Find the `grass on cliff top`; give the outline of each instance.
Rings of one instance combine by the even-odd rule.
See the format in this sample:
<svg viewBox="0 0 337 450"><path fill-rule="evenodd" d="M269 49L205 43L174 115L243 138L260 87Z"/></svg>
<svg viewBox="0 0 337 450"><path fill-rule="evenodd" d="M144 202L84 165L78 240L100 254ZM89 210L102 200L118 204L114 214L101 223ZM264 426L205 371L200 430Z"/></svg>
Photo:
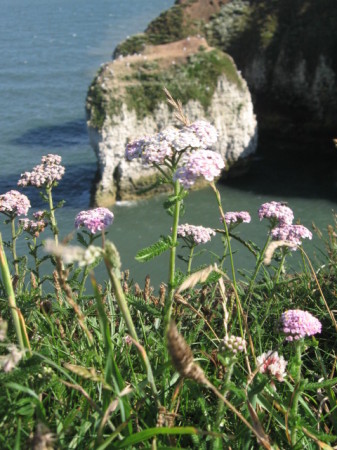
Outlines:
<svg viewBox="0 0 337 450"><path fill-rule="evenodd" d="M113 53L113 57L116 58L121 55L126 56L141 52L144 48L145 45L159 45L177 41L199 33L204 34L203 32L204 22L200 20L194 20L187 16L184 10L192 3L196 3L196 0L190 0L182 4L176 4L169 9L163 12L156 18L150 22L144 33L141 33L130 37L118 44Z"/></svg>
<svg viewBox="0 0 337 450"><path fill-rule="evenodd" d="M170 91L174 98L179 98L185 105L190 99L200 102L206 112L209 107L220 76L225 75L228 80L240 88L242 83L232 59L227 55L218 50L207 52L201 50L198 54L191 56L186 64L174 64L168 69L163 70L160 66L160 62L149 63L145 62L134 67L135 71L132 76L127 76L126 81L130 83L125 87L125 92L122 96L115 91L109 98L102 91L98 79L93 84L89 91L88 100L88 109L90 113L90 122L93 127L101 129L107 116L112 117L119 114L123 103L125 103L130 111L135 110L138 118L141 119L154 112L159 103L167 101L163 90L164 86Z"/></svg>

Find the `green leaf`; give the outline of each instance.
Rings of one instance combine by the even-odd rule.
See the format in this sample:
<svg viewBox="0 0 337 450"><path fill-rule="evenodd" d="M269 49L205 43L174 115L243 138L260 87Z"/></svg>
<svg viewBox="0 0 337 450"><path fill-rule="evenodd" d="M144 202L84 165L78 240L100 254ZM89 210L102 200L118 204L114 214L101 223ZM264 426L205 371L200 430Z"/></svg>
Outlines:
<svg viewBox="0 0 337 450"><path fill-rule="evenodd" d="M172 248L172 242L170 237L166 237L162 236L160 240L154 244L139 251L135 257L136 260L140 262L145 262L150 260L163 253L171 248Z"/></svg>
<svg viewBox="0 0 337 450"><path fill-rule="evenodd" d="M129 446L145 441L150 439L156 435L164 434L165 435L184 435L188 434L191 435L198 434L198 430L193 427L157 427L153 428L149 428L126 438L118 444L115 444L114 448L119 449L126 448L130 448ZM110 442L109 437L104 443L97 448L97 450L104 450L108 446Z"/></svg>

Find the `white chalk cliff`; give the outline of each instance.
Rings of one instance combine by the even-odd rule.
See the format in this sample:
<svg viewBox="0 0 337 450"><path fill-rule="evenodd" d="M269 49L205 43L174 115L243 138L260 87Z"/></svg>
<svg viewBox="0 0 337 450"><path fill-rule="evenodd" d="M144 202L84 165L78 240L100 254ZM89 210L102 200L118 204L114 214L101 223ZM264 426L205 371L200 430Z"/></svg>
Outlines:
<svg viewBox="0 0 337 450"><path fill-rule="evenodd" d="M89 90L87 100L88 128L90 140L98 159L99 179L96 190L95 204L108 206L119 200L137 198L139 190L152 184L156 178L156 171L145 167L135 160L129 162L125 160L125 147L128 142L146 135L150 135L172 125L179 126L175 114L165 100L165 96L155 92L163 90L161 85L154 85L155 97L152 104L148 104L147 91L142 90L146 83L153 82L152 72L158 75L158 70L165 74L180 67L187 66L194 57L208 58L212 50L202 38L192 38L164 45L146 48L142 54L125 57L106 64L102 67ZM205 80L194 79L190 82L196 86L196 98L182 98L185 115L192 121L199 119L206 119L215 126L218 132L218 141L213 149L222 155L228 167L254 153L257 145L257 123L249 90L245 81L238 72L231 58L227 54L222 54L231 76L226 71L218 72L216 80L210 80L209 86L204 86ZM139 93L144 94L144 112L140 102L142 98ZM206 91L206 98L202 91L203 87ZM202 52L198 52L202 44Z"/></svg>

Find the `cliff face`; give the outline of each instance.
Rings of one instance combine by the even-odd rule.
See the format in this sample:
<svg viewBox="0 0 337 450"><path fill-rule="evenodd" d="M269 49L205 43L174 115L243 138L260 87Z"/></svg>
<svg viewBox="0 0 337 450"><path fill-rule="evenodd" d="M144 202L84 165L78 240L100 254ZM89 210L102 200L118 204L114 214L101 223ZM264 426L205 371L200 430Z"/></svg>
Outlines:
<svg viewBox="0 0 337 450"><path fill-rule="evenodd" d="M156 180L156 174L152 169L141 166L138 161L127 162L124 157L125 147L129 141L146 135L150 135L170 125L179 125L167 103L163 89L164 85L176 99L180 99L184 106L184 111L191 121L204 118L212 123L218 130L219 138L214 149L222 155L229 167L254 152L257 144L257 125L250 94L245 81L238 72L232 59L221 51L210 48L205 40L199 37L192 37L173 43L143 48L142 54L121 57L103 66L89 89L87 100L88 126L91 143L97 155L100 179L96 190L95 203L101 205L110 205L117 199L123 200L137 197L141 190L144 197L146 189Z"/></svg>
<svg viewBox="0 0 337 450"><path fill-rule="evenodd" d="M115 51L116 55L140 51L144 42L157 43L170 42L188 35L201 34L206 38L209 44L231 55L246 80L251 91L261 131L269 129L282 130L288 135L293 130L297 137L301 130L304 137L308 131L327 136L335 132L335 120L337 109L337 1L331 0L178 0L173 7L151 22L143 34L135 36L120 44Z"/></svg>
<svg viewBox="0 0 337 450"><path fill-rule="evenodd" d="M262 128L270 125L279 126L281 122L296 125L296 134L301 129L305 132L314 130L321 133L329 133L334 126L337 109L337 27L337 3L333 0L232 0L221 8L220 12L213 16L205 27L205 33L212 44L232 55L247 81L254 97L260 123Z"/></svg>

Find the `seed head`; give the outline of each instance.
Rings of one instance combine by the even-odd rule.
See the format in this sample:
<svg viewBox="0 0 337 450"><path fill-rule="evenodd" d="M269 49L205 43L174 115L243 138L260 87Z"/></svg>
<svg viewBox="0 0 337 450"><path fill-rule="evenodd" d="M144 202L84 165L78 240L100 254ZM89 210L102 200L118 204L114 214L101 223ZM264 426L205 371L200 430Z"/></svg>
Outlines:
<svg viewBox="0 0 337 450"><path fill-rule="evenodd" d="M178 331L177 327L173 321L171 321L167 335L168 350L171 357L172 362L175 368L182 377L191 379L201 384L207 384L207 379L203 371L200 366L194 363L193 355L191 349L183 337Z"/></svg>

